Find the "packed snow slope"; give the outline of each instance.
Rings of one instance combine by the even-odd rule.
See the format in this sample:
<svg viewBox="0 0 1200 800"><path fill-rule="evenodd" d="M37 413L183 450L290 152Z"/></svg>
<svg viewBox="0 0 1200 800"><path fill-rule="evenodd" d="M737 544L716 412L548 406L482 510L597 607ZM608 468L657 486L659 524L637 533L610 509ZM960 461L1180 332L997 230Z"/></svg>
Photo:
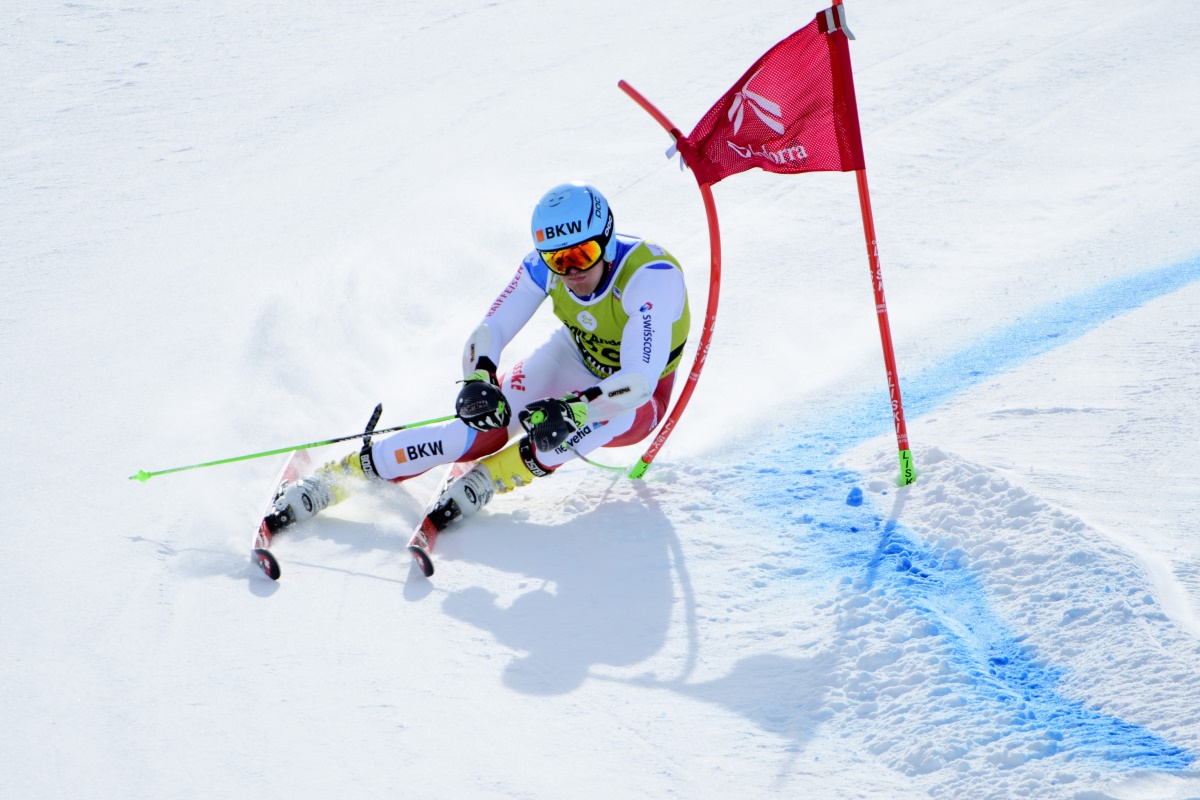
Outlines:
<svg viewBox="0 0 1200 800"><path fill-rule="evenodd" d="M901 491L891 482L898 469L853 176L743 174L715 186L726 258L719 325L696 396L666 449L641 483L578 464L494 504L440 542L435 580L420 578L403 549L435 476L358 496L277 543L284 579L271 584L249 564L247 543L280 460L265 459L134 482L128 475L353 433L383 401L385 426L440 416L452 408L461 344L529 249L528 213L543 191L562 180L588 179L609 194L620 230L657 239L683 261L696 310L707 296L708 238L695 181L663 158L668 138L615 84L626 78L686 131L767 47L808 22L821 4L462 2L52 4L12 0L0 33L0 276L0 527L0 796L17 798L468 797L1172 798L1200 798L1200 421L1200 83L1197 5L1169 0L1151 8L1111 0L926 4L849 0L852 54L892 323L920 479ZM546 313L505 354L509 366L553 327ZM633 462L637 448L602 454L610 465Z"/></svg>

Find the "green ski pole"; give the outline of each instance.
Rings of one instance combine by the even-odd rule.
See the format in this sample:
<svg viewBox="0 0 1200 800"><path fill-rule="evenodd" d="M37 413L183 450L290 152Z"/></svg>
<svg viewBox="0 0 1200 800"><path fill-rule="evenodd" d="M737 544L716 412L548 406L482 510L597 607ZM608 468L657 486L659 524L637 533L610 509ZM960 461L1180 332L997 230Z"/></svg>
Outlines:
<svg viewBox="0 0 1200 800"><path fill-rule="evenodd" d="M143 483L153 477L173 473L254 459L332 444L357 439L368 436L399 431L449 421L456 418L454 414L448 416L376 430L369 426L367 430L361 433L256 453L152 472L141 470L136 474L130 476L129 480L137 480ZM378 408L373 419L377 420L382 408Z"/></svg>

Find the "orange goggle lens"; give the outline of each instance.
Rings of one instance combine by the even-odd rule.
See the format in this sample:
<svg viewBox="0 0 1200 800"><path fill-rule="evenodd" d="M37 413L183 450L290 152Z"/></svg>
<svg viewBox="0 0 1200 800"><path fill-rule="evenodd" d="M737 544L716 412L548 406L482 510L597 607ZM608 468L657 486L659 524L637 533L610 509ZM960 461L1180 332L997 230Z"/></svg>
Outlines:
<svg viewBox="0 0 1200 800"><path fill-rule="evenodd" d="M603 251L600 243L593 239L559 250L540 252L540 256L549 268L557 274L564 275L572 268L584 271L593 267L600 261Z"/></svg>

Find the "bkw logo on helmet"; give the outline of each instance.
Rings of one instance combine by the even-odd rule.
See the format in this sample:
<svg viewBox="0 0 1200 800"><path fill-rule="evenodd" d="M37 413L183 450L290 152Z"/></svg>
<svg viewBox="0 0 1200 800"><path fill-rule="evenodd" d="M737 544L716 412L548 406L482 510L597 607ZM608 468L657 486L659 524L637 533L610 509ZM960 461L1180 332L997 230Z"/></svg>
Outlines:
<svg viewBox="0 0 1200 800"><path fill-rule="evenodd" d="M568 223L555 225L555 226L536 230L535 235L536 241L540 243L549 239L562 238L573 234L577 234L581 232L583 228L583 221L576 220Z"/></svg>

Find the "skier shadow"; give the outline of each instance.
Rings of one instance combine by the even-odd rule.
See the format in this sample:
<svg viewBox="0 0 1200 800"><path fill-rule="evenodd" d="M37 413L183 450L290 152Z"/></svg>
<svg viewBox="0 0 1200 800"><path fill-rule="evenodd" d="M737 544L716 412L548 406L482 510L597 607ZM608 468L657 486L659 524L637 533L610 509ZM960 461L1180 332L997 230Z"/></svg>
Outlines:
<svg viewBox="0 0 1200 800"><path fill-rule="evenodd" d="M497 514L473 518L471 530L456 531L438 541L445 559L469 561L527 577L518 584L519 593L510 600L484 588L470 588L448 594L442 606L445 613L490 633L502 644L525 653L514 658L504 670L503 683L513 690L531 694L562 694L580 687L593 665L633 666L660 651L667 641L674 600L672 552L679 552L673 528L659 508L633 501L608 502L565 523L550 525L529 524L515 515Z"/></svg>
<svg viewBox="0 0 1200 800"><path fill-rule="evenodd" d="M511 601L481 587L449 593L442 604L444 613L492 634L501 643L521 652L504 667L502 681L509 689L529 694L551 695L571 692L590 679L666 691L714 705L745 718L765 731L791 740L784 748L795 758L823 720L832 715L826 699L838 668L839 655L828 651L802 658L761 652L738 660L727 675L710 681L689 681L699 661L696 603L678 537L649 491L640 491L640 501L609 502L562 525L533 525L507 514L474 519L470 535L439 540L444 558L479 563L528 578L519 585L520 593ZM594 665L634 666L661 652L681 616L687 637L687 653L676 677L665 680L650 674L630 678L606 676L592 669ZM677 596L684 606L673 611Z"/></svg>
<svg viewBox="0 0 1200 800"><path fill-rule="evenodd" d="M737 661L726 676L709 681L689 683L685 676L669 681L658 680L649 675L631 679L597 678L640 687L668 690L687 697L712 704L745 718L765 731L792 740L784 748L790 755L778 771L781 778L791 773L795 758L823 721L834 715L826 700L829 689L838 681L834 678L841 660L836 653L826 651L804 658L766 653L748 656Z"/></svg>

